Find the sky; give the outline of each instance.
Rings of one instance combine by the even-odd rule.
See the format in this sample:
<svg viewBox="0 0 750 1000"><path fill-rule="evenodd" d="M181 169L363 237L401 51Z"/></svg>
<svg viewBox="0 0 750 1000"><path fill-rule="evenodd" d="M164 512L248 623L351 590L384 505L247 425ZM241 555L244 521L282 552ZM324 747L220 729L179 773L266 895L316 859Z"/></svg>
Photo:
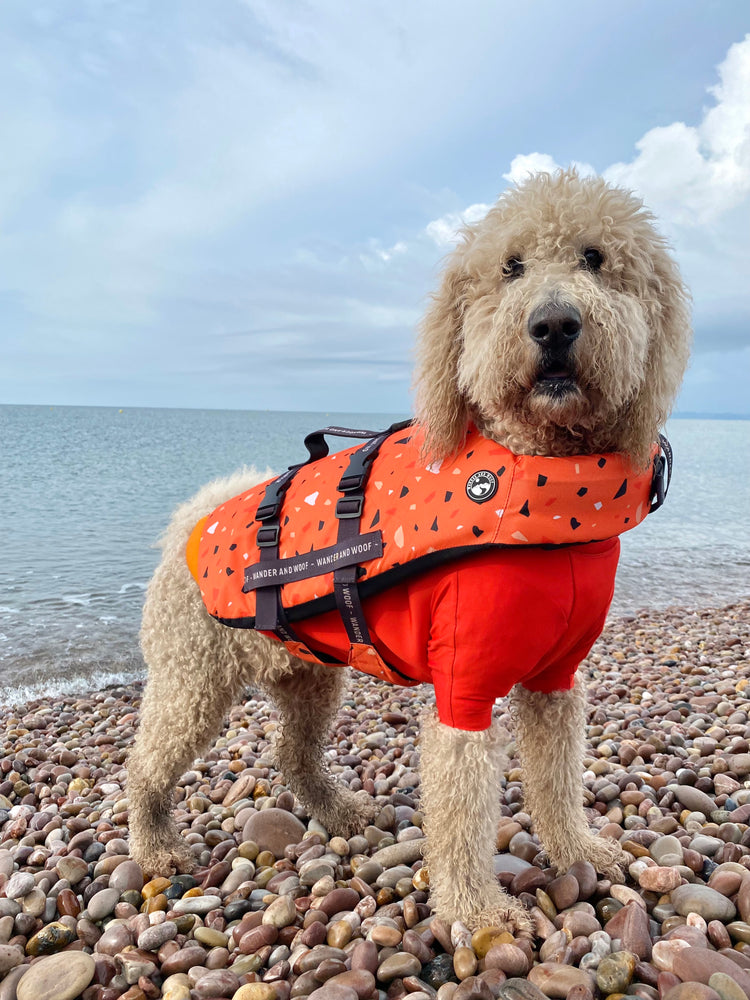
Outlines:
<svg viewBox="0 0 750 1000"><path fill-rule="evenodd" d="M671 242L694 299L695 346L677 412L750 414L750 6L741 0L566 0L461 0L306 0L4 0L0 9L0 402L12 403L384 412L409 413L415 330L461 222L479 219L503 189L532 170L577 164L641 194Z"/></svg>

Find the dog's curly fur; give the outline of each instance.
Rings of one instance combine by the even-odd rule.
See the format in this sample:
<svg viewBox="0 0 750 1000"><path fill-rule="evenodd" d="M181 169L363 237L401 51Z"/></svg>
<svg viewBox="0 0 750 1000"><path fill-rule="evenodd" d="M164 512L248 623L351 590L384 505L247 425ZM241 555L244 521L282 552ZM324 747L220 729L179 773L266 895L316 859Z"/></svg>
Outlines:
<svg viewBox="0 0 750 1000"><path fill-rule="evenodd" d="M417 414L426 431L426 447L433 458L445 457L459 447L471 420L487 435L519 454L565 455L621 450L642 466L678 391L688 356L690 333L687 294L650 214L634 196L596 179L563 172L538 175L505 193L482 221L464 230L461 243L448 260L441 286L421 326L417 373ZM256 633L224 628L209 617L185 562L185 543L196 522L221 502L270 476L247 472L209 485L177 512L163 539L163 559L149 587L143 616L142 646L150 671L139 734L129 764L131 852L148 872L163 874L192 866L193 856L170 818L173 783L215 736L234 697L248 683L258 684L278 703L283 722L276 752L285 778L307 809L331 831L345 836L363 828L379 810L366 793L356 795L336 784L324 765L322 749L340 697L341 671L299 661L277 643ZM422 730L422 789L433 905L444 919L461 919L472 927L493 922L522 933L532 930L526 910L501 890L493 874L494 835L499 811L497 785L502 766L502 738L494 726L483 732L456 731L430 717ZM583 811L580 772L583 754L585 696L578 684L573 691L542 695L517 686L511 696L526 790L526 804L552 863L563 869L585 858L610 877L621 878L622 853L617 843L592 836ZM554 761L548 750L554 732ZM450 814L450 824L433 820Z"/></svg>

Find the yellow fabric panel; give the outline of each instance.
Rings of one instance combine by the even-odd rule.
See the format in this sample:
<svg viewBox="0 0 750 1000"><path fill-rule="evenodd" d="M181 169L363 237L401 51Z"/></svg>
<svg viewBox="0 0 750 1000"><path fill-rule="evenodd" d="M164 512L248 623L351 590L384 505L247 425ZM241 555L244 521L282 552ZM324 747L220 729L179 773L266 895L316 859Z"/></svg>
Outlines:
<svg viewBox="0 0 750 1000"><path fill-rule="evenodd" d="M199 546L204 526L208 518L204 517L197 523L188 540L186 547L186 559L188 567L194 579L198 582L198 560Z"/></svg>

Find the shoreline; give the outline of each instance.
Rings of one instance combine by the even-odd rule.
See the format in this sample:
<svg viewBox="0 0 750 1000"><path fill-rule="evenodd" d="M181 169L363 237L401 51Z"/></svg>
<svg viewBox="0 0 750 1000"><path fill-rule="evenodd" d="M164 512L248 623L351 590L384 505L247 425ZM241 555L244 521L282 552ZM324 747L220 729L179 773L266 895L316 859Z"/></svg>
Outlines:
<svg viewBox="0 0 750 1000"><path fill-rule="evenodd" d="M750 995L750 597L719 608L664 608L612 616L584 665L590 700L584 782L590 824L606 835L618 836L633 858L624 889L584 871L559 877L545 868L523 807L518 761L512 761L500 795L504 804L495 865L501 882L533 908L537 941L482 939L429 922L425 874L420 872L416 717L433 700L430 687L398 688L354 675L328 751L332 768L350 787L381 796L382 813L362 837L329 839L286 790L270 759L277 713L259 697L234 707L217 743L180 781L176 814L199 862L196 880L147 883L127 854L125 758L135 732L142 680L83 694L42 696L0 712L0 1000L14 1000L19 979L37 997L61 1000L60 981L46 994L43 979L53 962L80 967L80 990L63 996L88 1000L228 998L270 1000L311 995L326 982L326 996L348 1000L438 993L439 999L503 995L505 981L519 976L548 996L565 996L572 987L658 1000L681 982L703 982L702 1000L741 1000L707 981L730 968L746 997ZM615 990L601 971L614 965Z"/></svg>
<svg viewBox="0 0 750 1000"><path fill-rule="evenodd" d="M4 664L0 661L0 721L4 708L11 708L16 712L23 711L28 707L53 700L57 703L74 701L78 698L86 698L96 693L129 688L145 682L146 670L139 652L133 653L132 649L138 649L138 629L134 626L133 634L127 646L132 650L128 655L129 663L110 673L76 674L54 680L47 679L30 683L3 683L2 668ZM647 606L633 607L618 599L617 594L607 616L605 631L618 621L629 622L641 616L651 617L679 612L701 613L707 611L717 615L735 606L750 603L750 590L745 594L722 595L720 601L714 602L705 594L701 593L696 601L690 604L656 602ZM30 654L24 652L23 659L33 662ZM134 666L133 660L140 661L141 667ZM12 662L12 653L7 662Z"/></svg>

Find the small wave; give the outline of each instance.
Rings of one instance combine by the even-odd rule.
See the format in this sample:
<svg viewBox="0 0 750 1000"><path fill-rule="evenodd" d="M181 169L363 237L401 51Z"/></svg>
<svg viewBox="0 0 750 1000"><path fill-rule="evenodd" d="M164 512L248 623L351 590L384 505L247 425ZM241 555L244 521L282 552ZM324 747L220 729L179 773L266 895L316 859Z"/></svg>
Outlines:
<svg viewBox="0 0 750 1000"><path fill-rule="evenodd" d="M92 594L88 593L87 594L73 595L63 595L62 599L64 603L87 607L92 603Z"/></svg>
<svg viewBox="0 0 750 1000"><path fill-rule="evenodd" d="M13 608L9 606L0 605L0 613L13 614L17 614L19 610L18 608Z"/></svg>
<svg viewBox="0 0 750 1000"><path fill-rule="evenodd" d="M111 624L118 621L117 616L111 615L103 615L98 618L99 621L105 624Z"/></svg>
<svg viewBox="0 0 750 1000"><path fill-rule="evenodd" d="M46 699L53 701L65 696L84 696L110 687L125 686L144 677L144 670L128 670L69 678L63 678L7 688L0 688L0 703L12 706L23 705L35 700Z"/></svg>
<svg viewBox="0 0 750 1000"><path fill-rule="evenodd" d="M147 587L147 583L135 582L126 583L121 586L118 592L121 595L133 590L144 592Z"/></svg>

